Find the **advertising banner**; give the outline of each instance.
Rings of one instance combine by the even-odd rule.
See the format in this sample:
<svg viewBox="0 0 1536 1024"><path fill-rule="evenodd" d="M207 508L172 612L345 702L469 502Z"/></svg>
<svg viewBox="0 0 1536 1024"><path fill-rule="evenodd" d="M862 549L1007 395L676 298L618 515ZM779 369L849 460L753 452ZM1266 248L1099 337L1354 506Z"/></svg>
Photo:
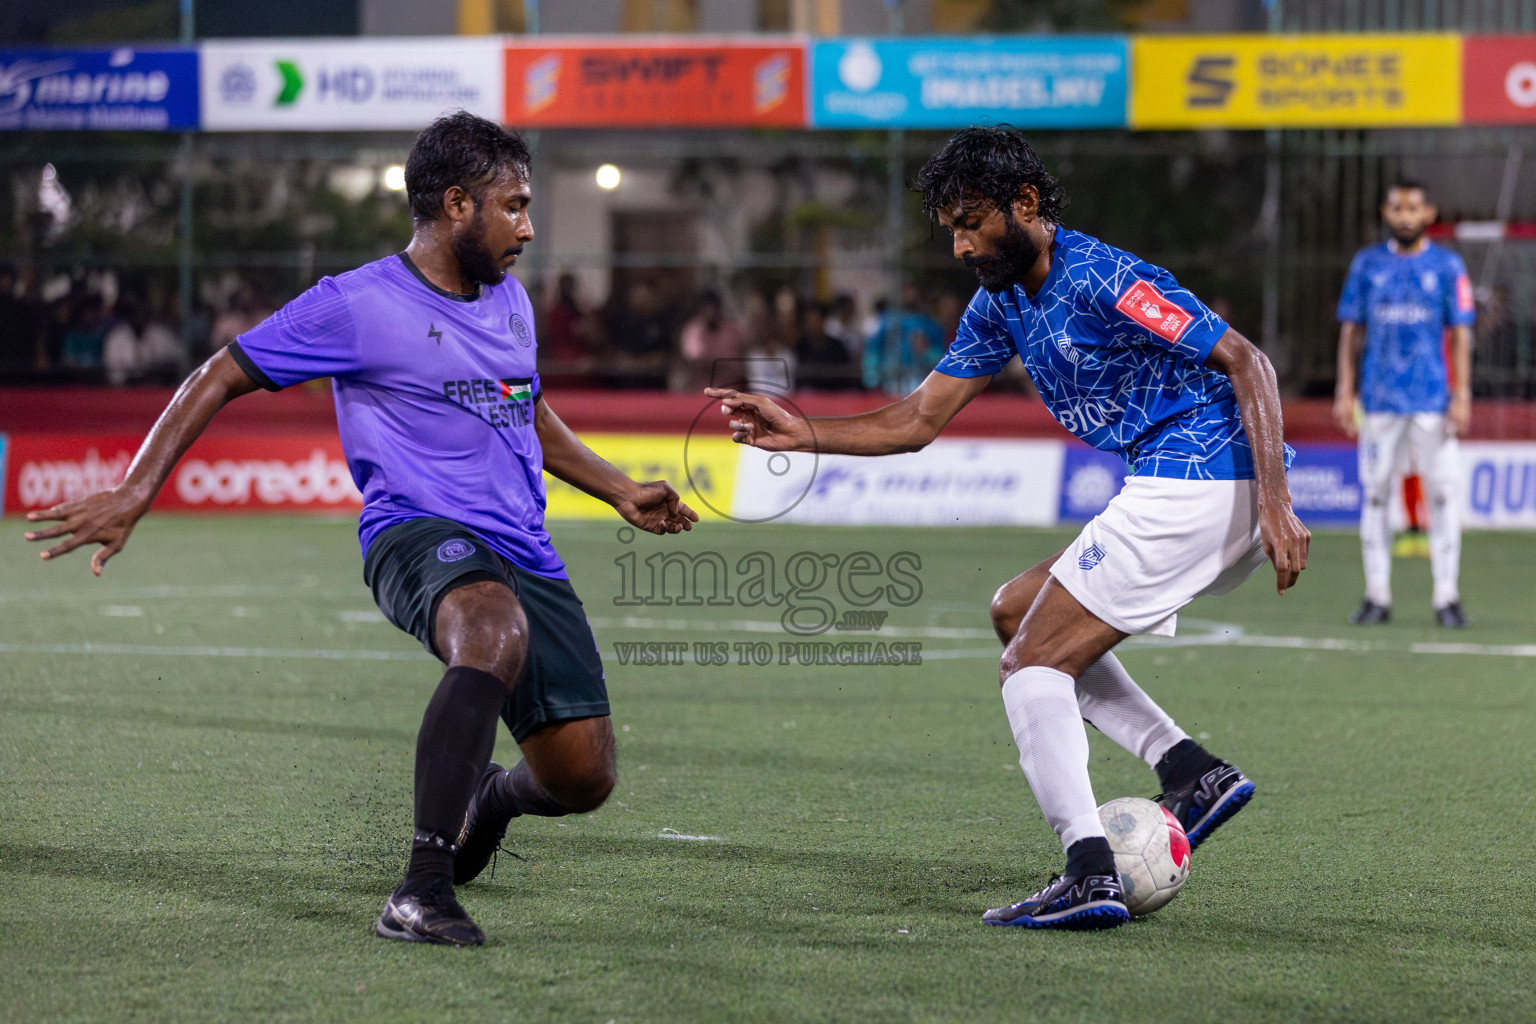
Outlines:
<svg viewBox="0 0 1536 1024"><path fill-rule="evenodd" d="M428 38L407 40L367 39L212 41L202 44L201 79L205 130L420 129L445 111L461 108L497 120L502 114L501 42L495 38Z"/></svg>
<svg viewBox="0 0 1536 1024"><path fill-rule="evenodd" d="M846 39L816 43L812 48L812 124L817 127L940 128L1004 122L1023 127L1061 128L1122 127L1126 119L1127 45L1123 37L931 37L918 40Z"/></svg>
<svg viewBox="0 0 1536 1024"><path fill-rule="evenodd" d="M505 122L515 127L804 127L805 121L804 47L798 43L750 44L729 42L590 39L553 44L513 43L505 48Z"/></svg>
<svg viewBox="0 0 1536 1024"><path fill-rule="evenodd" d="M752 450L738 466L732 515L743 520L827 524L980 525L1050 525L1056 522L1064 445L1054 440L1023 441L940 439L921 451L873 459L839 455L776 457Z"/></svg>
<svg viewBox="0 0 1536 1024"><path fill-rule="evenodd" d="M1338 35L1138 36L1132 44L1133 83L1130 106L1130 126L1143 129L1218 127L1239 128L1416 125L1454 125L1461 120L1461 39L1453 34L1384 35L1380 34Z"/></svg>
<svg viewBox="0 0 1536 1024"><path fill-rule="evenodd" d="M1307 526L1340 527L1355 526L1359 521L1362 504L1362 492L1358 472L1358 450L1356 444L1347 442L1327 443L1293 443L1296 455L1287 477L1291 494L1293 511Z"/></svg>
<svg viewBox="0 0 1536 1024"><path fill-rule="evenodd" d="M1470 124L1536 124L1536 35L1519 36L1470 36L1463 40L1462 76L1464 120Z"/></svg>
<svg viewBox="0 0 1536 1024"><path fill-rule="evenodd" d="M1498 442L1462 442L1460 446L1464 488L1463 525L1468 528L1501 528L1536 529L1536 443Z"/></svg>
<svg viewBox="0 0 1536 1024"><path fill-rule="evenodd" d="M1068 443L1065 448L1060 490L1059 521L1067 523L1082 523L1101 513L1122 488L1129 469L1125 460L1114 454L1100 451L1085 444Z"/></svg>
<svg viewBox="0 0 1536 1024"><path fill-rule="evenodd" d="M124 47L113 49L56 49L0 50L0 130L87 130L142 131L194 130L199 126L198 53L192 49L141 49Z"/></svg>
<svg viewBox="0 0 1536 1024"><path fill-rule="evenodd" d="M260 511L353 514L361 507L361 495L354 486L335 433L314 435L240 438L204 438L193 445L155 501L153 508L189 511L236 512ZM120 484L142 439L136 435L37 435L12 436L2 505L13 513L42 509Z"/></svg>
<svg viewBox="0 0 1536 1024"><path fill-rule="evenodd" d="M701 520L720 519L730 512L741 447L725 437L689 438L679 435L581 433L582 442L594 452L632 478L640 481L665 480L672 484L684 502L699 513ZM620 525L611 506L545 473L546 514L549 519L590 519L611 520Z"/></svg>

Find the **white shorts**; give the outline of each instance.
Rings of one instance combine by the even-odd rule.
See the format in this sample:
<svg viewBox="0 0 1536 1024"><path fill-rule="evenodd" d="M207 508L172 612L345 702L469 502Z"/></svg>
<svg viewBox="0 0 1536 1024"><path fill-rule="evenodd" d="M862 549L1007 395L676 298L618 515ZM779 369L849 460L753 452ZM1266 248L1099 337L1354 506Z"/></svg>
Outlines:
<svg viewBox="0 0 1536 1024"><path fill-rule="evenodd" d="M1191 480L1132 476L1102 514L1092 519L1052 567L1051 575L1089 611L1125 634L1175 635L1177 612L1197 596L1225 594L1236 588L1266 561L1259 532L1256 480Z"/></svg>
<svg viewBox="0 0 1536 1024"><path fill-rule="evenodd" d="M1367 413L1361 422L1359 436L1359 473L1362 484L1370 495L1386 495L1394 476L1416 470L1432 492L1444 492L1455 485L1459 458L1459 448L1456 436L1449 431L1446 415L1438 413L1393 414L1389 413Z"/></svg>

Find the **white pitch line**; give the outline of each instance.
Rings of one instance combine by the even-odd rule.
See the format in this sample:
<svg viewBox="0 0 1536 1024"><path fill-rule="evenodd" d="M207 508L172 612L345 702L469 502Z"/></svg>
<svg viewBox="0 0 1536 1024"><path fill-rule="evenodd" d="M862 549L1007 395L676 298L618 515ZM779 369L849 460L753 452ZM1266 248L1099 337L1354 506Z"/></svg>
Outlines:
<svg viewBox="0 0 1536 1024"><path fill-rule="evenodd" d="M722 841L721 837L713 836L681 834L674 832L664 831L658 834L658 838L687 841Z"/></svg>
<svg viewBox="0 0 1536 1024"><path fill-rule="evenodd" d="M0 643L0 653L129 656L182 656L205 657L387 661L435 660L424 652L367 650L227 647L80 643L72 644Z"/></svg>

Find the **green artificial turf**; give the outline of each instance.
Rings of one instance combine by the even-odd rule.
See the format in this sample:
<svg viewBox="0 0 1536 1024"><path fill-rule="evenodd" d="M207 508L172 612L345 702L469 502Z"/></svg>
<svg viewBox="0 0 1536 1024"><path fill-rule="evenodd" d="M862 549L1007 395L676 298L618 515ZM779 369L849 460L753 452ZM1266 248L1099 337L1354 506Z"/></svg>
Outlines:
<svg viewBox="0 0 1536 1024"><path fill-rule="evenodd" d="M1188 608L1179 645L1144 641L1121 652L1125 664L1188 730L1256 778L1256 801L1197 853L1187 889L1162 912L1109 933L1059 934L982 927L979 913L1032 892L1062 860L1019 772L999 697L985 604L999 582L1066 543L1068 531L755 528L710 526L683 538L619 538L618 524L557 524L554 531L604 648L620 746L620 785L605 808L586 817L515 821L495 874L460 890L490 943L474 951L410 946L374 939L371 924L404 864L415 731L439 671L414 642L380 620L363 585L351 524L286 518L155 518L96 581L82 554L40 565L13 518L0 525L0 994L10 1020L723 1021L746 1020L1292 1021L1530 1021L1536 933L1531 914L1536 657L1490 649L1536 643L1531 610L1536 538L1509 533L1467 536L1462 586L1473 629L1452 635L1430 624L1427 562L1399 560L1395 623L1365 631L1343 624L1360 593L1358 545L1349 534L1320 535L1301 587L1278 599L1267 570L1234 595ZM621 666L615 642L784 642L776 608L621 604L626 553L719 550L730 569L750 550L771 553L780 572L792 554L916 553L922 596L891 611L879 635L830 632L820 639L922 642L923 665L801 668L729 665ZM1147 768L1094 733L1092 770L1099 799L1156 792ZM1211 634L1234 626L1239 644L1212 645ZM517 756L503 731L498 757Z"/></svg>

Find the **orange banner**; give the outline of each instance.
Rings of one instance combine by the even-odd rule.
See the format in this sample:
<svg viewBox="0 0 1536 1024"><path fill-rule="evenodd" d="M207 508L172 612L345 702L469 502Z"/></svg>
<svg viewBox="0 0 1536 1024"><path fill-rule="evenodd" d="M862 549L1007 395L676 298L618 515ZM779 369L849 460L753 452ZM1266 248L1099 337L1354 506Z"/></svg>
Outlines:
<svg viewBox="0 0 1536 1024"><path fill-rule="evenodd" d="M805 127L804 47L790 42L782 45L749 45L729 43L644 41L615 43L595 40L554 45L510 44L505 51L506 123L518 128L695 126L700 127Z"/></svg>

